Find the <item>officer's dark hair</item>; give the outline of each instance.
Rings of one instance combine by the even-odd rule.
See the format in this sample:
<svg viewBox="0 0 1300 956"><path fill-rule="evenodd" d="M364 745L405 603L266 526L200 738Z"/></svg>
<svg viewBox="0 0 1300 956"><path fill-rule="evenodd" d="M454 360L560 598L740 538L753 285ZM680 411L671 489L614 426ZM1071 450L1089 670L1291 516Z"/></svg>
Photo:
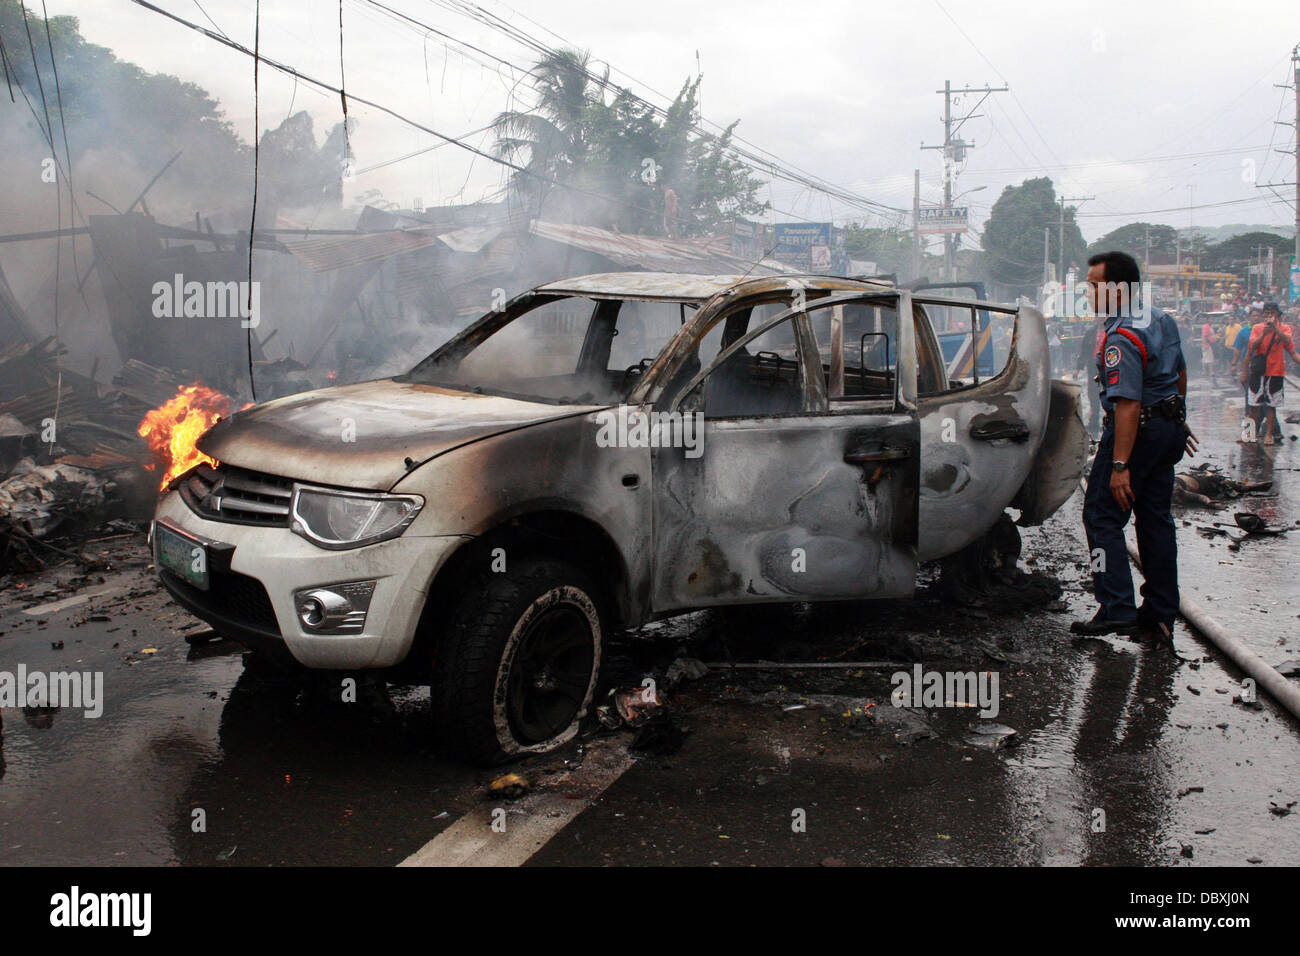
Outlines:
<svg viewBox="0 0 1300 956"><path fill-rule="evenodd" d="M1088 260L1088 266L1103 265L1103 280L1108 283L1122 283L1130 287L1140 283L1140 271L1137 261L1131 256L1121 251L1109 251L1092 255Z"/></svg>

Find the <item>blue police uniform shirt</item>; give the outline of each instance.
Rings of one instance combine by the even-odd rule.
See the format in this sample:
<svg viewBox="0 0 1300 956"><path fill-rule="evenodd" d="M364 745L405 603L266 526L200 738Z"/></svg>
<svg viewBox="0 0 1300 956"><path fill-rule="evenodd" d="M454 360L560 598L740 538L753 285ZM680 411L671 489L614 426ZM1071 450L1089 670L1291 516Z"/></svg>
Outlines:
<svg viewBox="0 0 1300 956"><path fill-rule="evenodd" d="M1115 316L1109 317L1105 322L1106 337L1097 358L1100 377L1099 385L1102 407L1110 412L1116 399L1137 399L1144 408L1178 393L1178 374L1186 367L1178 328L1173 318L1163 311L1152 307L1147 317L1138 309L1131 310L1126 306Z"/></svg>

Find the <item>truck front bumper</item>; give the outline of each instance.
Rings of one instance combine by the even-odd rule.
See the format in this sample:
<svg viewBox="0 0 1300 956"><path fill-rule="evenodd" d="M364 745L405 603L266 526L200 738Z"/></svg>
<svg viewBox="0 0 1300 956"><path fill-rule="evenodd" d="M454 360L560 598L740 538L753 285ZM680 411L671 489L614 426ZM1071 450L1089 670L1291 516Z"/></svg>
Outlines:
<svg viewBox="0 0 1300 956"><path fill-rule="evenodd" d="M284 527L261 527L213 521L195 514L174 490L162 497L156 513L154 539L158 523L207 544L207 589L201 588L172 571L159 567L161 581L176 601L225 636L273 656L287 656L305 667L321 669L355 669L384 668L400 664L410 651L432 579L445 560L467 539L461 536L420 536L409 534L364 547L338 551L321 549ZM362 629L345 633L315 633L300 620L294 594L303 590L357 582L374 583Z"/></svg>

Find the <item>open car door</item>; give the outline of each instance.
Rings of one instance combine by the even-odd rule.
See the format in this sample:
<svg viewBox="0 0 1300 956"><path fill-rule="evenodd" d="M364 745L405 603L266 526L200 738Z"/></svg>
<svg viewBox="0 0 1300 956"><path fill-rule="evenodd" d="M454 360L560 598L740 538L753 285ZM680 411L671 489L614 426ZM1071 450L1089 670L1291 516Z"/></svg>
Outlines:
<svg viewBox="0 0 1300 956"><path fill-rule="evenodd" d="M802 309L789 303L737 304L700 331L698 342L725 320L726 333L711 360L700 348L667 375L679 383L661 393L655 411L700 415L703 421L702 453L690 458L681 448L659 447L652 451L655 564L652 602L657 612L731 603L904 596L914 592L917 566L919 445L914 331L908 294L854 292L809 299Z"/></svg>
<svg viewBox="0 0 1300 956"><path fill-rule="evenodd" d="M976 383L995 374L997 366L992 339L992 326L988 310L974 310L971 327L961 330L947 327L942 314L931 316L950 380L969 380ZM979 281L955 282L941 282L921 283L911 288L913 295L918 296L927 293L958 297L968 297L982 302L987 299L984 283Z"/></svg>

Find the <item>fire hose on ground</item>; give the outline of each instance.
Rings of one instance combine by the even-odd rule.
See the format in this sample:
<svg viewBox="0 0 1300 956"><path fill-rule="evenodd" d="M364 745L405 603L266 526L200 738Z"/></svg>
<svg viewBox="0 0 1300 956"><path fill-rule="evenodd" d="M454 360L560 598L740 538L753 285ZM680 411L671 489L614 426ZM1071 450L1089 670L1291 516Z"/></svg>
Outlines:
<svg viewBox="0 0 1300 956"><path fill-rule="evenodd" d="M1233 661L1242 671L1255 680L1258 687L1266 691L1294 717L1300 718L1300 689L1247 647L1242 642L1206 613L1201 606L1184 595L1180 594L1180 612L1190 625ZM1141 570L1139 555L1135 544L1130 540L1127 544L1131 561Z"/></svg>

